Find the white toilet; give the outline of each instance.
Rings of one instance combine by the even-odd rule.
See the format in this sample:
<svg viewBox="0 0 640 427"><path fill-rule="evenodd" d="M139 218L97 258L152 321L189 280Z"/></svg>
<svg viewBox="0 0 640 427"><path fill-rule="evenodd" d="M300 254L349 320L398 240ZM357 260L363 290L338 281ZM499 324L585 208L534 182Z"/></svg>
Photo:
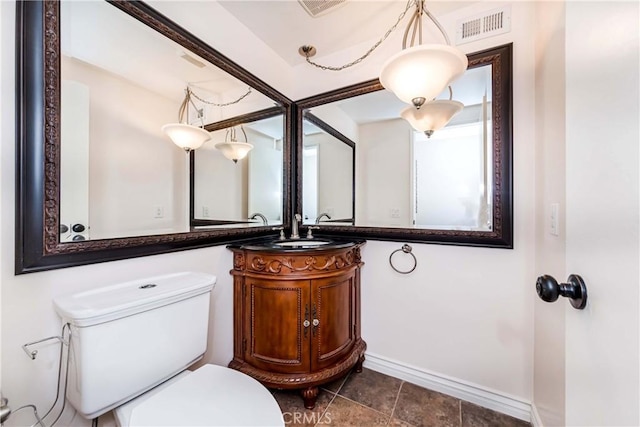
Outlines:
<svg viewBox="0 0 640 427"><path fill-rule="evenodd" d="M113 409L119 426L285 426L280 408L271 393L257 381L242 373L222 366L204 365L192 372L186 369L201 358L206 350L210 294L216 280L216 276L189 272L151 278L143 281L133 281L54 299L54 305L63 322L71 324L71 342L67 394L67 399L82 416L91 420Z"/></svg>

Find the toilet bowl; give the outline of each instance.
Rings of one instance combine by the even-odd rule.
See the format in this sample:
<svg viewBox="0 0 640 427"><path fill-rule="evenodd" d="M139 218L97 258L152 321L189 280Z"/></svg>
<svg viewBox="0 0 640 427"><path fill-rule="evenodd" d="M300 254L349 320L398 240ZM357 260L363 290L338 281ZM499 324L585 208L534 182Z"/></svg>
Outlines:
<svg viewBox="0 0 640 427"><path fill-rule="evenodd" d="M205 365L194 371L185 371L168 381L114 410L116 421L120 427L139 426L284 426L284 421L280 408L271 393L257 381L250 377L232 369L215 365Z"/></svg>
<svg viewBox="0 0 640 427"><path fill-rule="evenodd" d="M285 426L282 413L273 395L259 382L245 374L225 367L206 364L193 371L186 370L203 358L207 345L211 293L217 277L202 273L185 272L116 284L54 299L55 310L70 327L68 380L66 396L71 405L85 418L92 420L112 409L119 426Z"/></svg>

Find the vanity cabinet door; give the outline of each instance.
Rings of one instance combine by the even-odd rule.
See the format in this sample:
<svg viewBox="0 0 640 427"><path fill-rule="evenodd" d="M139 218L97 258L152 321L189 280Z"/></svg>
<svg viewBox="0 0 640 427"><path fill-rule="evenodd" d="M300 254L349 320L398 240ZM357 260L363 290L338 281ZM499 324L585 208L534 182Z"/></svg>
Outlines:
<svg viewBox="0 0 640 427"><path fill-rule="evenodd" d="M245 317L244 322L245 328L244 359L255 367L273 372L288 373L307 373L311 367L309 341L310 327L304 324L310 325L310 280L278 281L264 279L248 278L245 283Z"/></svg>
<svg viewBox="0 0 640 427"><path fill-rule="evenodd" d="M312 298L311 312L312 316L311 347L311 368L316 370L331 366L347 355L352 349L356 340L356 306L355 269L344 274L320 279L311 280Z"/></svg>

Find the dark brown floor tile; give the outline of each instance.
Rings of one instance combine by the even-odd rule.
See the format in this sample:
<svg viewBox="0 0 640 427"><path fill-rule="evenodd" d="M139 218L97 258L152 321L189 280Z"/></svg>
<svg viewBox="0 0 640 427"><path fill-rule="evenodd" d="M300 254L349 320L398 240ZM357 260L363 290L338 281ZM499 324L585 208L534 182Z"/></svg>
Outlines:
<svg viewBox="0 0 640 427"><path fill-rule="evenodd" d="M461 409L462 413L462 427L527 427L531 425L527 422L523 421L504 414L503 414L463 401Z"/></svg>
<svg viewBox="0 0 640 427"><path fill-rule="evenodd" d="M418 427L426 426L431 427L460 427L460 402L458 399L405 382L402 386L394 412L393 417Z"/></svg>
<svg viewBox="0 0 640 427"><path fill-rule="evenodd" d="M345 376L334 381L320 386L323 389L330 391L334 393L338 393L343 384L350 374L345 375Z"/></svg>
<svg viewBox="0 0 640 427"><path fill-rule="evenodd" d="M383 426L387 425L390 416L388 416L337 395L324 413L323 418L317 426L325 426L338 427L345 426L370 427Z"/></svg>
<svg viewBox="0 0 640 427"><path fill-rule="evenodd" d="M363 369L362 373L351 373L338 393L340 395L390 416L392 412L402 381L396 378L392 377L367 369Z"/></svg>
<svg viewBox="0 0 640 427"><path fill-rule="evenodd" d="M322 415L329 405L335 394L324 390L320 390L314 409L310 410L305 408L303 400L298 390L275 390L273 394L282 411L284 420L287 426L314 426L322 420Z"/></svg>
<svg viewBox="0 0 640 427"><path fill-rule="evenodd" d="M396 418L393 418L389 421L388 426L391 427L415 427L410 424Z"/></svg>

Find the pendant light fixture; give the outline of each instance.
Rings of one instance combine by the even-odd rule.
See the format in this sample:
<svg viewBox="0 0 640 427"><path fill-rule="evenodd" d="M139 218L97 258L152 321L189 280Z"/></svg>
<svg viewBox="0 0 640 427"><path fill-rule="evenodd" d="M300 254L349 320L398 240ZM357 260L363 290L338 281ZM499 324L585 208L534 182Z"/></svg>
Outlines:
<svg viewBox="0 0 640 427"><path fill-rule="evenodd" d="M449 88L450 95L449 100L433 100L424 104L419 108L413 106L409 106L401 111L400 115L403 119L407 120L414 129L425 133L430 138L436 130L440 129L447 125L453 117L463 109L464 105L460 102L452 100L452 90L450 85Z"/></svg>
<svg viewBox="0 0 640 427"><path fill-rule="evenodd" d="M425 0L416 0L415 5L415 10L404 33L402 51L389 58L383 66L380 75L380 82L387 89L391 91L401 100L418 108L440 94L443 90L464 73L468 65L468 60L466 55L451 45L448 36L433 15L426 9ZM423 14L427 16L441 32L447 44L422 44L422 22ZM408 48L407 42L410 32L412 37ZM418 36L418 45L413 46Z"/></svg>
<svg viewBox="0 0 640 427"><path fill-rule="evenodd" d="M452 46L446 33L438 21L427 9L424 0L409 0L405 9L400 15L392 27L370 49L357 59L341 66L329 66L318 64L310 59L318 52L313 45L303 45L297 51L304 57L307 63L323 70L334 71L340 71L357 64L366 58L385 41L400 23L413 6L414 11L404 33L402 46L403 50L394 55L385 62L381 70L380 79L381 84L404 102L419 107L426 102L434 98L455 80L462 75L467 68L468 62L467 56L458 49ZM446 44L422 44L422 23L424 14L430 19L443 36ZM411 36L408 47L409 34Z"/></svg>
<svg viewBox="0 0 640 427"><path fill-rule="evenodd" d="M252 90L249 86L248 91L235 100L225 103L216 103L205 100L193 92L189 86L185 90L185 97L180 106L178 114L180 122L167 124L161 128L177 146L181 147L187 152L198 149L211 138L210 133L204 129L204 124L202 116L201 119L202 127L193 126L189 124L189 105L192 105L197 111L199 110L193 101L192 97L205 104L220 107L224 107L238 103L251 94ZM186 114L186 123L182 122Z"/></svg>
<svg viewBox="0 0 640 427"><path fill-rule="evenodd" d="M245 142L238 141L235 126L227 130L224 142L219 142L214 145L216 149L220 150L225 157L231 160L235 163L239 160L244 158L254 146L248 142L247 135L242 126L239 126L244 136Z"/></svg>
<svg viewBox="0 0 640 427"><path fill-rule="evenodd" d="M204 143L210 139L210 134L203 128L188 124L188 110L189 104L195 105L191 99L191 91L188 86L185 91L185 97L180 106L178 114L179 118L178 123L172 123L162 126L162 131L178 146L188 152L200 148ZM182 123L186 114L187 123Z"/></svg>
<svg viewBox="0 0 640 427"><path fill-rule="evenodd" d="M409 121L416 129L431 133L444 125L464 107L458 101L433 101L443 90L464 73L468 65L468 60L465 54L451 45L449 38L441 25L426 7L425 0L409 0L405 9L399 16L395 23L365 54L353 61L339 67L327 66L313 62L310 58L316 54L316 47L309 45L304 45L299 48L299 53L304 56L307 63L324 70L339 71L357 64L370 55L392 33L413 6L414 11L405 30L402 44L403 50L394 55L385 62L382 68L379 79L383 87L392 92L401 100L412 106L402 111L402 117ZM422 23L424 14L430 19L443 36L446 44L422 44ZM424 111L418 112L423 106L427 107Z"/></svg>

